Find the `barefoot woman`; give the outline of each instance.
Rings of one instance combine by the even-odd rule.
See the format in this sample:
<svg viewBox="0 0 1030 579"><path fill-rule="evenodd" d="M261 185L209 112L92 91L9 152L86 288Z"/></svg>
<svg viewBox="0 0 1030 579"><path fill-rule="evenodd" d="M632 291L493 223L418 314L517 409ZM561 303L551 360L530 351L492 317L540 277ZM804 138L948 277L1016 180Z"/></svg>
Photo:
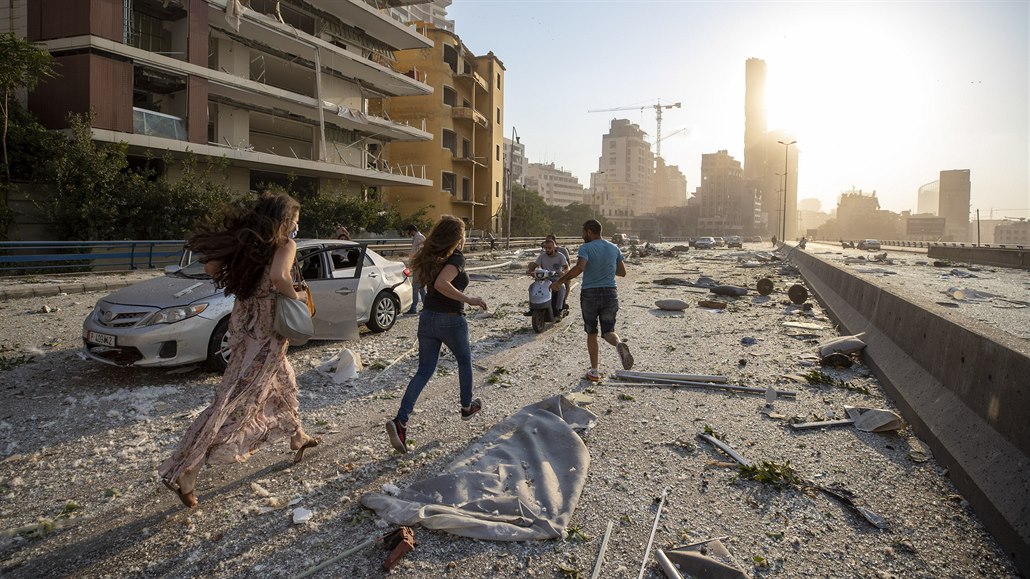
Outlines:
<svg viewBox="0 0 1030 579"><path fill-rule="evenodd" d="M263 196L255 208L247 212L230 212L218 227L204 227L187 243L190 250L204 257L205 270L226 293L236 295L230 323L230 346L232 354L220 385L210 406L198 416L173 454L158 469L164 483L189 507L196 507L195 485L200 468L205 464L224 464L244 461L265 443L287 435L298 463L306 449L317 445L320 441L306 434L301 426L298 411L298 389L294 372L286 357L288 341L273 330L276 295L293 298L304 297L295 291L291 273L296 254L296 237L299 215L299 203L287 194Z"/></svg>

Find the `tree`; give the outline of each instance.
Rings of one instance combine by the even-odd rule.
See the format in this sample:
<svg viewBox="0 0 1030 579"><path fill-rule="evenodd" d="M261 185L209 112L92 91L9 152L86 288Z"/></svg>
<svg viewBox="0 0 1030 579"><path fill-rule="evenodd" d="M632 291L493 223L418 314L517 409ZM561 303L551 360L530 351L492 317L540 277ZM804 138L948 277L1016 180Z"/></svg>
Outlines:
<svg viewBox="0 0 1030 579"><path fill-rule="evenodd" d="M538 192L514 183L511 196L512 201L511 228L513 237L538 236L543 236L551 232L551 213L560 212L561 208L548 206Z"/></svg>
<svg viewBox="0 0 1030 579"><path fill-rule="evenodd" d="M0 146L2 146L2 162L4 166L5 183L10 181L10 172L8 164L7 138L10 110L10 97L18 89L25 88L31 91L41 79L54 77L52 57L47 50L32 44L11 33L0 34L0 62L4 63L0 68L0 114L3 118L0 130Z"/></svg>

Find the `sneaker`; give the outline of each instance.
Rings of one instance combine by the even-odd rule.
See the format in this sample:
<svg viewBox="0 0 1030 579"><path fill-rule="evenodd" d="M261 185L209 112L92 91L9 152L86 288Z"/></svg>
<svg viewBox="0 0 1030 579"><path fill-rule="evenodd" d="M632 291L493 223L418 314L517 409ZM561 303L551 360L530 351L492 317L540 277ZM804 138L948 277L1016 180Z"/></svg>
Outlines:
<svg viewBox="0 0 1030 579"><path fill-rule="evenodd" d="M630 370L634 363L634 359L629 349L628 345L624 342L620 342L616 347L618 353L622 364L625 370Z"/></svg>
<svg viewBox="0 0 1030 579"><path fill-rule="evenodd" d="M522 314L526 317L532 317L533 315L533 310L528 310Z"/></svg>
<svg viewBox="0 0 1030 579"><path fill-rule="evenodd" d="M481 400L477 398L473 400L468 408L463 407L461 410L461 416L462 420L468 420L481 411L482 407Z"/></svg>
<svg viewBox="0 0 1030 579"><path fill-rule="evenodd" d="M392 446L399 452L404 453L408 453L409 451L406 445L406 428L401 424L399 420L395 418L386 423L386 429Z"/></svg>
<svg viewBox="0 0 1030 579"><path fill-rule="evenodd" d="M600 373L596 370L592 369L585 374L584 379L588 380L595 383L600 381L602 377Z"/></svg>

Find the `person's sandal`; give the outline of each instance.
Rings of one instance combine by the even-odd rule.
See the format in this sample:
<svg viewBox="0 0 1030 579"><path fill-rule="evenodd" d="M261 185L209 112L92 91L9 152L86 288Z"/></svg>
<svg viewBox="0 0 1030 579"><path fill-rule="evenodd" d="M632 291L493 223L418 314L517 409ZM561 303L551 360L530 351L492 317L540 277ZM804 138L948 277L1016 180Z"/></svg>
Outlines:
<svg viewBox="0 0 1030 579"><path fill-rule="evenodd" d="M300 463L303 459L306 449L318 446L321 442L321 438L315 437L309 437L307 441L296 450L295 455L293 459L293 463L296 464Z"/></svg>
<svg viewBox="0 0 1030 579"><path fill-rule="evenodd" d="M181 502L187 507L191 509L197 507L198 501L193 490L185 493L175 484L170 480L166 478L161 478L163 484L170 490L177 495Z"/></svg>

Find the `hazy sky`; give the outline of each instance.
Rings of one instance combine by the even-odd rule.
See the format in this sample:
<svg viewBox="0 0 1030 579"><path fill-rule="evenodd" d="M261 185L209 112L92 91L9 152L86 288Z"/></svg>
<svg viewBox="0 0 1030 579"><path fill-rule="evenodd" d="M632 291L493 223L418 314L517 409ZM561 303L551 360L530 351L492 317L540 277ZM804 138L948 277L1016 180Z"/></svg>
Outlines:
<svg viewBox="0 0 1030 579"><path fill-rule="evenodd" d="M723 149L743 161L744 62L751 56L766 60L769 128L793 131L800 147L799 198L819 198L825 212L836 205L838 194L853 188L877 192L882 207L895 211L915 209L917 187L937 179L941 169L971 169L973 210L1026 217L1030 202L1028 134L1028 70L1030 62L1028 2L731 2L612 0L455 0L447 14L456 21L456 32L475 55L493 51L506 66L505 136L514 124L532 162L556 162L589 186L589 173L597 170L601 139L615 115L639 124L654 140L655 110L591 113L586 110L682 102L682 108L663 111L663 136L685 127L688 131L662 140L663 156L686 174L690 194L699 184L701 154Z"/></svg>

